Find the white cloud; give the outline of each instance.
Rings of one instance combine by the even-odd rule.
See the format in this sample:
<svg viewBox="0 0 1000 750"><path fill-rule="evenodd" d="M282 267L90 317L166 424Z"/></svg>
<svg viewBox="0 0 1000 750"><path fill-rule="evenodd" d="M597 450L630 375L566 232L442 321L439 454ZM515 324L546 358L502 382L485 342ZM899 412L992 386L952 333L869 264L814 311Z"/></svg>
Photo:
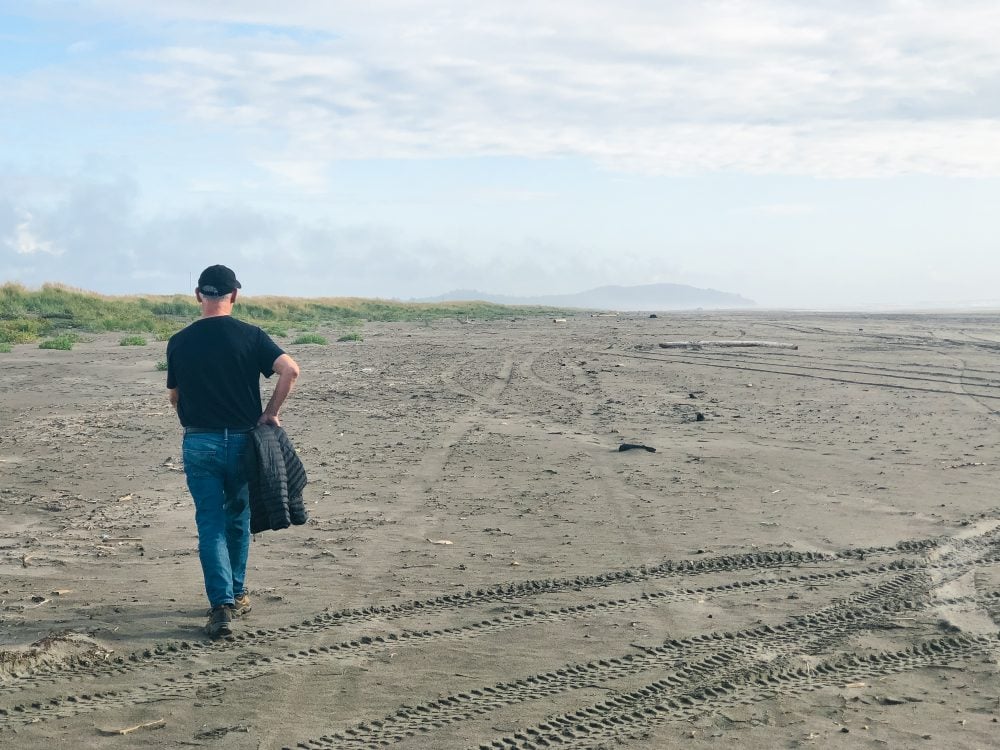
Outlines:
<svg viewBox="0 0 1000 750"><path fill-rule="evenodd" d="M43 254L55 256L61 255L63 250L55 246L53 242L42 238L35 224L35 217L27 211L20 211L20 220L14 228L13 236L6 241L7 245L19 255L28 255Z"/></svg>
<svg viewBox="0 0 1000 750"><path fill-rule="evenodd" d="M35 284L53 280L108 293L157 292L189 292L189 279L209 264L221 262L237 269L248 294L280 293L307 296L344 295L414 297L434 295L452 288L490 286L484 291L577 291L579 283L595 285L608 276L609 262L599 257L575 257L573 247L525 241L471 255L458 242L409 236L397 229L366 224L336 224L231 202L146 216L135 203L136 184L124 174L68 178L62 183L37 177L33 186L21 176L0 171L0 237L9 234L10 240L0 243L0 264L4 278ZM619 257L618 270L627 264Z"/></svg>
<svg viewBox="0 0 1000 750"><path fill-rule="evenodd" d="M170 27L177 43L143 51L140 61L152 70L136 75L120 93L130 102L163 109L202 126L244 133L254 153L249 158L310 191L322 184L323 165L335 159L496 155L543 156L572 154L594 159L614 169L652 173L732 172L837 177L905 174L1000 175L1000 47L995 42L1000 6L990 0L945 2L803 3L784 0L668 4L638 0L613 4L590 1L482 5L433 0L409 2L175 2L151 5L130 0L91 0L92 6L121 18L155 17L187 23ZM220 25L184 34L191 21ZM259 33L231 29L226 24L259 25Z"/></svg>
<svg viewBox="0 0 1000 750"><path fill-rule="evenodd" d="M288 184L297 187L306 192L322 193L326 185L327 166L324 162L313 159L261 159L257 164Z"/></svg>

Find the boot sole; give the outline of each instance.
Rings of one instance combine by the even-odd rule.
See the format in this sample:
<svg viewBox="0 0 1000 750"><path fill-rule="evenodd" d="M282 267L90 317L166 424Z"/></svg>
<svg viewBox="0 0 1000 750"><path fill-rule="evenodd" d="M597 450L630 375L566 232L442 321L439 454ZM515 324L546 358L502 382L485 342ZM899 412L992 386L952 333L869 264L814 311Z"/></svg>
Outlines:
<svg viewBox="0 0 1000 750"><path fill-rule="evenodd" d="M214 639L231 636L233 633L232 629L229 624L221 624L219 625L211 626L206 626L205 630L207 635L211 638Z"/></svg>

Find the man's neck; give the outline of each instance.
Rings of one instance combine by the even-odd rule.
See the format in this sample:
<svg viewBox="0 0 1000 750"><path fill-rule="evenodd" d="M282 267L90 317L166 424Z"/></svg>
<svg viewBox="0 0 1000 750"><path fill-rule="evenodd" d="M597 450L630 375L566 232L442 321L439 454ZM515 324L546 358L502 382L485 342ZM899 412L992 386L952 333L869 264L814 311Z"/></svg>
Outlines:
<svg viewBox="0 0 1000 750"><path fill-rule="evenodd" d="M200 305L202 318L222 317L231 315L236 298L236 291L222 296L208 296L200 293L200 289L195 289L196 296Z"/></svg>

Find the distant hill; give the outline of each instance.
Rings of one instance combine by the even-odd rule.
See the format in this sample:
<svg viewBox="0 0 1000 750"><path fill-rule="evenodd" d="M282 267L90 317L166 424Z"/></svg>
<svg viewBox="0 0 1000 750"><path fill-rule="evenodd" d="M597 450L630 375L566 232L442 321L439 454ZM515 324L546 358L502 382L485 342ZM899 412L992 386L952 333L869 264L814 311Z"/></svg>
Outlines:
<svg viewBox="0 0 1000 750"><path fill-rule="evenodd" d="M477 300L507 305L543 305L556 307L626 311L682 310L699 308L716 309L749 308L755 305L753 301L736 294L678 284L659 283L634 286L604 286L573 294L529 296L496 295L468 289L455 290L437 297L414 300L421 302L437 302Z"/></svg>

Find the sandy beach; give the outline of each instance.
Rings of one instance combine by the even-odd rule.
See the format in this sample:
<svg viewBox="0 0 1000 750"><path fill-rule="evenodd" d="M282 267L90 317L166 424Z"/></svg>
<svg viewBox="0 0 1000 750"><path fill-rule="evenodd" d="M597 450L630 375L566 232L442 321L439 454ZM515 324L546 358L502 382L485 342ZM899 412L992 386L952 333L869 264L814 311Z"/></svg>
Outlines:
<svg viewBox="0 0 1000 750"><path fill-rule="evenodd" d="M123 348L112 333L58 352L21 344L0 360L0 748L50 748L617 748L988 748L1000 737L1000 517L997 494L1000 441L1000 317L993 315L859 315L756 312L634 315L405 324L365 324L363 342L287 347L303 369L283 421L309 473L307 526L257 535L250 549L249 586L254 608L228 640L209 642L192 507L180 460L180 427L166 399L162 342ZM799 347L663 349L665 341L767 340ZM622 442L656 448L619 451Z"/></svg>

